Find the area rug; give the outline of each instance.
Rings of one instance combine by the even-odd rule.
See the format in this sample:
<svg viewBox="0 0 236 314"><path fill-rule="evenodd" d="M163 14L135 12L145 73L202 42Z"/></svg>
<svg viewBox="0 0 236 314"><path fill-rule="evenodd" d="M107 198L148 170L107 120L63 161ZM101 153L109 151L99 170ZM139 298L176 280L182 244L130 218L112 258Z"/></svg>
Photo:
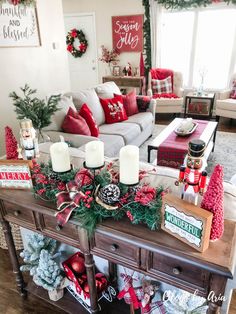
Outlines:
<svg viewBox="0 0 236 314"><path fill-rule="evenodd" d="M233 133L217 131L215 149L213 153L209 156L207 170L208 174L211 174L216 164L221 164L224 168L224 180L229 181L232 176L236 173L236 133ZM146 141L140 148L140 160L147 162L147 147L150 142L167 126L164 125L155 125L154 129L153 136ZM157 157L154 150L151 153L151 163L153 163L156 157Z"/></svg>

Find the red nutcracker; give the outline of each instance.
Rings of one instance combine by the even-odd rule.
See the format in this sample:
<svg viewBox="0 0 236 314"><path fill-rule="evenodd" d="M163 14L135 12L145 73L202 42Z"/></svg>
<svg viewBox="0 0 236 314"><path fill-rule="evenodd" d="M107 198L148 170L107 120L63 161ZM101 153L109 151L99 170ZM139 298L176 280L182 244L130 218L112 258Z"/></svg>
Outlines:
<svg viewBox="0 0 236 314"><path fill-rule="evenodd" d="M183 183L183 189L182 193L181 198L194 204L197 205L198 198L198 194L203 195L205 188L206 184L207 172L204 170L206 166L206 162L203 156L205 149L205 142L199 139L194 139L189 142L189 146L188 153L185 159L184 165L180 169L179 178L177 182L176 180L176 185L179 185L179 183Z"/></svg>

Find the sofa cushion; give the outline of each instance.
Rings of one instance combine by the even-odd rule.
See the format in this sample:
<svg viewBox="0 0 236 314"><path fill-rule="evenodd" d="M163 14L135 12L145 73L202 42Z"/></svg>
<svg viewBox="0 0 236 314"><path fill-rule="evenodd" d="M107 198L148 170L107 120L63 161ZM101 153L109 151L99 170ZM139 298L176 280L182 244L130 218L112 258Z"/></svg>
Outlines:
<svg viewBox="0 0 236 314"><path fill-rule="evenodd" d="M109 98L113 98L113 94L116 94L121 95L121 93L119 87L112 81L110 82L106 82L102 84L95 86L95 90L96 92L99 97L104 99Z"/></svg>
<svg viewBox="0 0 236 314"><path fill-rule="evenodd" d="M51 124L45 128L44 129L44 130L59 131L61 130L61 127L65 117L66 116L69 109L70 108L72 108L75 112L76 110L76 109L73 103L72 98L73 97L62 96L61 97L58 103L58 106L57 106L59 110L53 114L53 115L51 118Z"/></svg>
<svg viewBox="0 0 236 314"><path fill-rule="evenodd" d="M235 111L236 109L236 99L226 99L224 100L218 100L217 103L217 109L219 109L231 111Z"/></svg>
<svg viewBox="0 0 236 314"><path fill-rule="evenodd" d="M127 121L124 122L127 123L135 123L139 125L142 131L149 125L153 123L153 120L154 118L151 112L143 112L136 114L129 117Z"/></svg>
<svg viewBox="0 0 236 314"><path fill-rule="evenodd" d="M91 134L90 130L84 118L81 116L76 112L76 113L70 108L68 111L67 115L65 117L61 128L62 128L63 131L67 133L85 135L90 136Z"/></svg>
<svg viewBox="0 0 236 314"><path fill-rule="evenodd" d="M105 123L105 117L104 112L101 105L98 97L94 89L87 89L81 91L69 93L72 97L76 108L79 111L84 103L86 103L90 109L96 122L98 126L104 123Z"/></svg>
<svg viewBox="0 0 236 314"><path fill-rule="evenodd" d="M117 96L113 98L105 99L100 98L100 101L104 111L105 115L105 120L107 124L110 124L127 120L128 118L126 112L124 108L123 99L121 95L117 95Z"/></svg>
<svg viewBox="0 0 236 314"><path fill-rule="evenodd" d="M91 111L87 105L85 104L83 104L79 112L80 115L85 119L90 130L92 136L98 137L99 133L99 129Z"/></svg>
<svg viewBox="0 0 236 314"><path fill-rule="evenodd" d="M117 157L119 156L119 152L120 150L125 144L123 137L119 135L105 134L100 134L98 138L104 142L104 155L108 157Z"/></svg>
<svg viewBox="0 0 236 314"><path fill-rule="evenodd" d="M126 122L122 123L106 124L100 126L100 134L108 134L119 135L123 137L126 146L128 144L141 133L141 129L139 125L134 123L124 123Z"/></svg>

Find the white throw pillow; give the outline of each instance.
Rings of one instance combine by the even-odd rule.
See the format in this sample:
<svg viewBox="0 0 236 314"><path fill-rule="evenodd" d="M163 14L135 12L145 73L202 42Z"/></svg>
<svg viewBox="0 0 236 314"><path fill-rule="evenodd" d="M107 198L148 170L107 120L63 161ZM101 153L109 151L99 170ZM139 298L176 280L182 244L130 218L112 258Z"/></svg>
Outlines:
<svg viewBox="0 0 236 314"><path fill-rule="evenodd" d="M121 95L121 92L119 88L115 83L116 82L110 81L112 82L106 82L102 84L95 86L95 90L98 96L99 97L104 99L113 98L115 93L116 94Z"/></svg>
<svg viewBox="0 0 236 314"><path fill-rule="evenodd" d="M68 111L70 107L75 111L76 111L76 109L73 103L72 97L65 96L61 96L61 97L58 103L58 108L61 109L57 111L51 118L51 124L43 129L44 130L59 131L61 130L61 126Z"/></svg>

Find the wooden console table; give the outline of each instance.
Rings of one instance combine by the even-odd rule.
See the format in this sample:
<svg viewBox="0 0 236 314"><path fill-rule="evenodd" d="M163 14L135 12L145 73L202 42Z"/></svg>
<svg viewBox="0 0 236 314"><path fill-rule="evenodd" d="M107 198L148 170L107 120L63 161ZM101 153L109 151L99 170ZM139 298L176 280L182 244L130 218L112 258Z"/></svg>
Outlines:
<svg viewBox="0 0 236 314"><path fill-rule="evenodd" d="M139 88L139 90L140 94L144 94L143 88L144 86L144 76L139 76L141 77L135 76L136 77L128 76L105 76L101 79L103 83L111 81L114 81L119 88L124 89L131 87Z"/></svg>
<svg viewBox="0 0 236 314"><path fill-rule="evenodd" d="M193 293L197 290L199 296L207 297L211 291L220 299L216 301L210 300L208 314L217 313L218 309L222 303L221 298L224 293L227 280L232 277L233 261L235 250L236 223L225 219L225 231L223 237L219 241L211 243L209 249L201 254L163 231L151 231L144 226L138 225L133 225L127 220L118 221L108 220L98 226L93 238L89 240L87 234L78 221L70 220L62 230L56 230L55 207L49 203L35 199L31 192L25 191L0 190L0 219L8 246L10 258L19 291L22 296L26 295L25 287L14 244L9 223L12 222L26 228L40 233L78 248L84 253L86 269L91 296L92 313L98 313L97 296L95 286L93 254L108 260L111 280L116 278L116 264L122 265L157 279ZM73 300L64 303L63 309L68 313L75 313L72 309ZM85 314L85 310L76 302L76 311ZM34 288L33 293L41 288ZM55 306L59 305L58 301Z"/></svg>

